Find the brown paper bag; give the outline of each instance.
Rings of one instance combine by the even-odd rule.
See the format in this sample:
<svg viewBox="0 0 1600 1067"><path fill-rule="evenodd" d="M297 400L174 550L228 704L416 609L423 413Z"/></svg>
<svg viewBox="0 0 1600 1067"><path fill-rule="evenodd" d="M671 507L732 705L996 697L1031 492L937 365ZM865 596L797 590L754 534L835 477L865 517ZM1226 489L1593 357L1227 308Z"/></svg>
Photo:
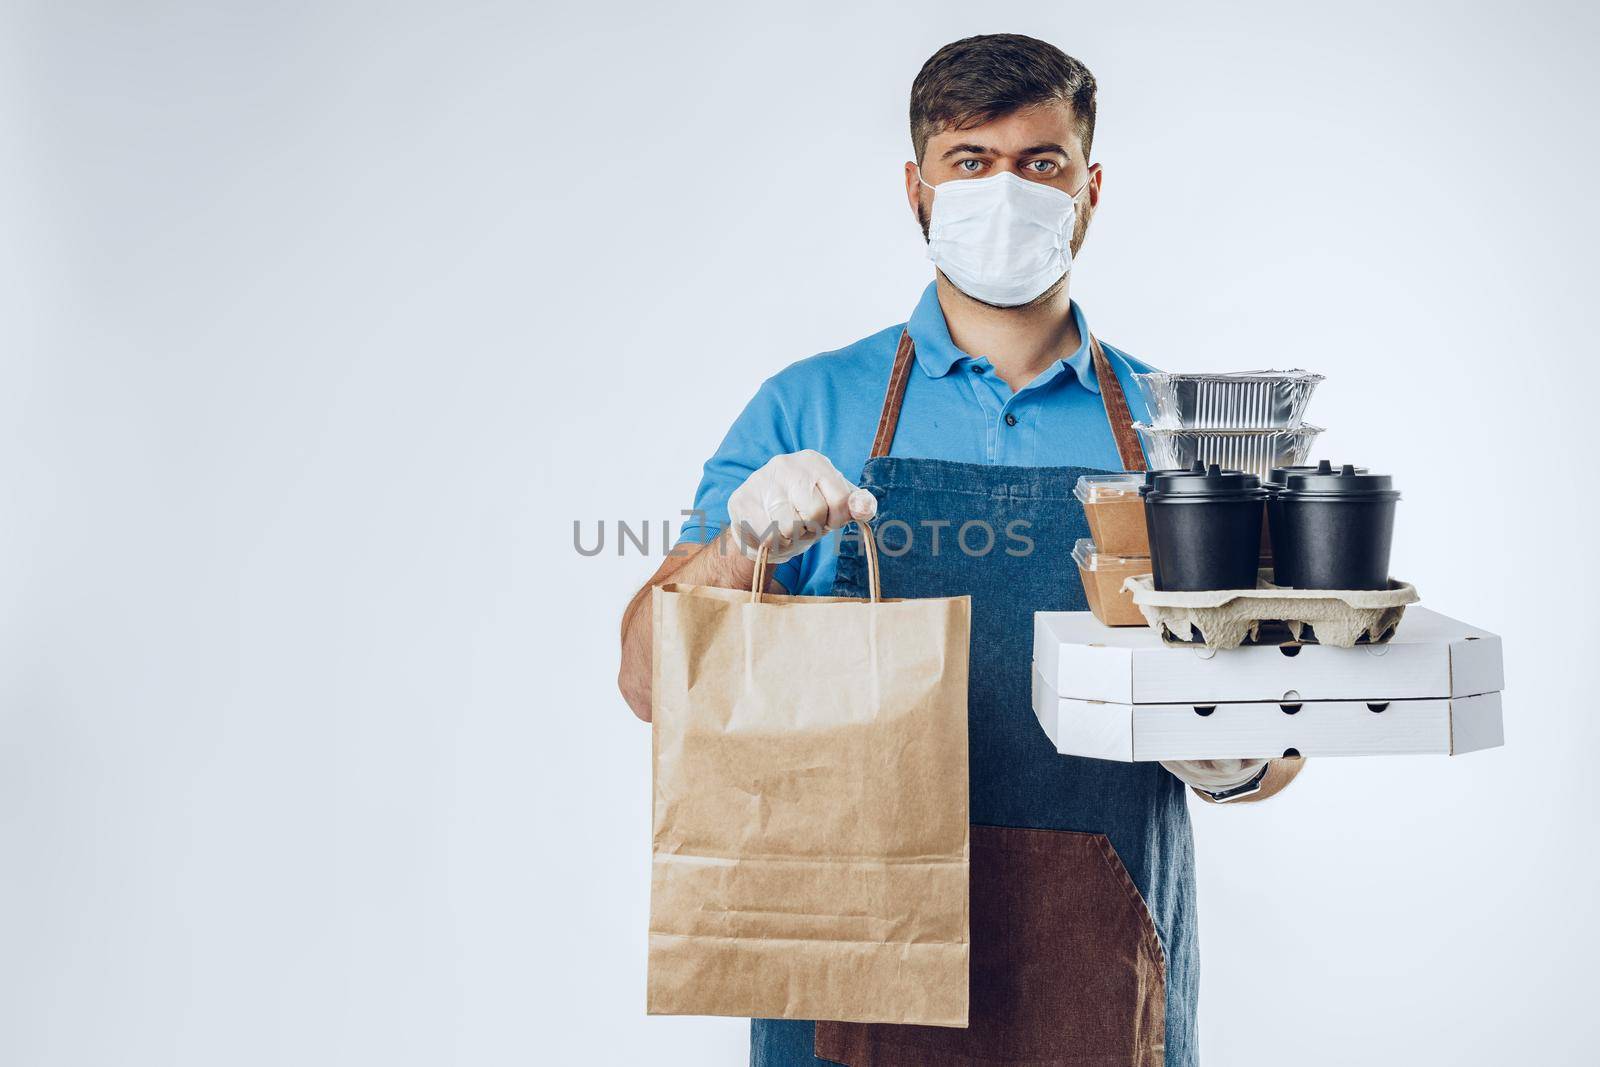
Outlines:
<svg viewBox="0 0 1600 1067"><path fill-rule="evenodd" d="M664 585L653 592L654 827L648 981L648 1012L966 1026L968 1013L969 867L967 724L969 598L881 600L874 550L866 537L872 600L774 595L705 587Z"/></svg>

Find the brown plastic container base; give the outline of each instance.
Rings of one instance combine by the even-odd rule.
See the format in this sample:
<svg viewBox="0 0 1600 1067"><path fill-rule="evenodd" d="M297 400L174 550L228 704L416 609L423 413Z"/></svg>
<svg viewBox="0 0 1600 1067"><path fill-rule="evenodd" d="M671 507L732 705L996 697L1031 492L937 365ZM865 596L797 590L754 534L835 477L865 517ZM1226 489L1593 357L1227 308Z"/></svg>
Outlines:
<svg viewBox="0 0 1600 1067"><path fill-rule="evenodd" d="M1143 626L1148 624L1144 614L1134 602L1131 593L1123 588L1126 579L1150 574L1150 560L1133 557L1113 557L1091 553L1088 566L1082 559L1078 560L1079 574L1090 610L1101 623L1108 626Z"/></svg>
<svg viewBox="0 0 1600 1067"><path fill-rule="evenodd" d="M1151 555L1142 497L1139 492L1145 476L1137 471L1080 476L1074 487L1074 494L1083 506L1096 552L1115 557L1147 558Z"/></svg>
<svg viewBox="0 0 1600 1067"><path fill-rule="evenodd" d="M1150 553L1143 503L1135 491L1123 495L1086 504L1085 511L1092 537L1099 551L1119 557L1148 557Z"/></svg>

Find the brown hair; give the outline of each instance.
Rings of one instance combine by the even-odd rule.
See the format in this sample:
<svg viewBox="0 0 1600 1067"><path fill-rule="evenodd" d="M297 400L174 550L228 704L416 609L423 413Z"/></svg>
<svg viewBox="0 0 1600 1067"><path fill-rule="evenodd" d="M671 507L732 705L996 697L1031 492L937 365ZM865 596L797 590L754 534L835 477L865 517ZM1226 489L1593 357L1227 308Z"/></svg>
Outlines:
<svg viewBox="0 0 1600 1067"><path fill-rule="evenodd" d="M1086 160L1091 147L1095 121L1096 82L1091 72L1080 62L1045 42L1018 34L994 34L966 38L944 46L926 61L913 82L910 103L910 124L916 162L921 163L928 138L946 128L968 129L1027 107L1054 101L1068 102L1076 118Z"/></svg>

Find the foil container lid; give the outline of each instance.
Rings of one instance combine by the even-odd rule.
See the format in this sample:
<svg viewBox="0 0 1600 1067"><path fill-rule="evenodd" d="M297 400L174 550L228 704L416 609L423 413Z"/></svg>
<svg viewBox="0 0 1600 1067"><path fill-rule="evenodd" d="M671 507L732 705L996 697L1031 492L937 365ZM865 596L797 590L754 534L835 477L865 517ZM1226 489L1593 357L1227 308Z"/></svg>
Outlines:
<svg viewBox="0 0 1600 1067"><path fill-rule="evenodd" d="M1282 371L1209 372L1187 373L1156 371L1135 373L1131 377L1146 407L1151 425L1165 428L1216 429L1293 428L1299 426L1315 386L1325 379L1323 375L1297 369Z"/></svg>

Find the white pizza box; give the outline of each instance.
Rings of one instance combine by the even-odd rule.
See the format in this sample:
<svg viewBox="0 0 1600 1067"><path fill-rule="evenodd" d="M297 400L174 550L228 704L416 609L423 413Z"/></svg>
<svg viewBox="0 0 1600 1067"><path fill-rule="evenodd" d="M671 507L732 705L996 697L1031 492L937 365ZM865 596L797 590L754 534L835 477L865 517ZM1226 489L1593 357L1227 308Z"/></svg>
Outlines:
<svg viewBox="0 0 1600 1067"><path fill-rule="evenodd" d="M1501 641L1496 635L1422 607L1410 607L1388 643L1341 648L1313 644L1245 646L1227 651L1168 645L1149 627L1105 627L1088 612L1040 612L1035 615L1034 666L1045 682L1059 697L1123 704L1209 704L1266 701L1388 701L1431 698L1455 698L1500 692L1504 687Z"/></svg>
<svg viewBox="0 0 1600 1067"><path fill-rule="evenodd" d="M1436 754L1455 755L1504 745L1500 692L1460 696L1379 701L1354 700L1223 702L1212 704L1107 702L1058 696L1038 668L1033 671L1033 706L1043 728L1059 753L1122 761L1268 758L1289 755L1308 757Z"/></svg>

